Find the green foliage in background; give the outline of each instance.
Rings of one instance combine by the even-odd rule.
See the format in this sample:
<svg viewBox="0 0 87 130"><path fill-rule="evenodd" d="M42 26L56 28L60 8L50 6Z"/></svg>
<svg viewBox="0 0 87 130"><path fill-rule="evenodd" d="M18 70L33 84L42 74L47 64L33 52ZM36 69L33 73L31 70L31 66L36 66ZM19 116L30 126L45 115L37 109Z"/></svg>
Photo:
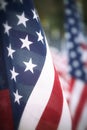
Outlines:
<svg viewBox="0 0 87 130"><path fill-rule="evenodd" d="M81 0L82 4L83 13L83 17L85 25L87 26L87 0Z"/></svg>
<svg viewBox="0 0 87 130"><path fill-rule="evenodd" d="M53 29L59 28L62 32L63 28L63 20L64 22L63 18L64 20L63 11L63 1L61 0L35 0L35 4L37 8L39 15L43 25L44 27L45 25L46 29L50 29L48 28Z"/></svg>
<svg viewBox="0 0 87 130"><path fill-rule="evenodd" d="M63 0L34 0L36 8L39 14L42 25L44 28L45 33L46 31L46 36L48 37L50 45L57 46L58 44L58 48L61 47L61 46L63 42L61 41L65 39L63 39L64 37L64 7ZM87 0L77 0L78 3L77 3L79 11L80 14L83 20L84 28L84 30L87 34L86 30L87 32Z"/></svg>
<svg viewBox="0 0 87 130"><path fill-rule="evenodd" d="M41 19L43 24L48 24L45 26L48 26L52 28L56 28L57 27L61 30L63 30L64 14L63 1L64 0L34 0L35 2L35 4L39 13L39 15ZM84 21L87 26L87 0L78 0L78 2L80 2L82 4L83 16Z"/></svg>

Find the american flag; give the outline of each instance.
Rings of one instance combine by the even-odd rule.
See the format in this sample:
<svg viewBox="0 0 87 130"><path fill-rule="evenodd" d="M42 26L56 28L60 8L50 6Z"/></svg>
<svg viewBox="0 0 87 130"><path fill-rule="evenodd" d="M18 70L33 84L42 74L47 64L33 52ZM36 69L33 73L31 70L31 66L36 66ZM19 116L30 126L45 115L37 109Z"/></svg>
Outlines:
<svg viewBox="0 0 87 130"><path fill-rule="evenodd" d="M63 48L60 52L57 48L53 47L50 47L50 49L52 56L55 67L58 73L59 78L61 86L62 86L66 100L68 101L68 100L70 96L70 94L68 90L69 86L68 77L69 77L67 73L68 73L68 69L67 64L68 66L67 58L67 54L65 50Z"/></svg>
<svg viewBox="0 0 87 130"><path fill-rule="evenodd" d="M40 23L40 20L36 10L32 1L33 0L1 0L0 3L0 79L0 130L64 130L65 127L68 130L70 130L71 124L70 115L69 110L64 97L63 94L58 77L57 73L52 61L44 31ZM67 124L66 120L67 118L68 122Z"/></svg>
<svg viewBox="0 0 87 130"><path fill-rule="evenodd" d="M72 130L87 130L87 67L85 63L87 63L87 54L86 52L85 54L84 47L87 50L85 47L86 46L84 34L83 34L81 26L81 21L77 5L77 1L75 0L66 0L68 1L64 1L65 17L65 36L67 44L68 56L69 69L70 77L69 84L70 82L69 88L70 96L71 94L69 101L69 105L72 117ZM84 55L86 54L86 56Z"/></svg>

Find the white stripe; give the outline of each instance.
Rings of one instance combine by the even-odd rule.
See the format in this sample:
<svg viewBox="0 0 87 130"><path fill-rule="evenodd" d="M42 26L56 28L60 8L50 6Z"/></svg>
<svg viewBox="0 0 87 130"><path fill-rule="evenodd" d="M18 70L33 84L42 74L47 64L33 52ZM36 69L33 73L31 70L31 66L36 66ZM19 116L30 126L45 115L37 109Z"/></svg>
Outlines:
<svg viewBox="0 0 87 130"><path fill-rule="evenodd" d="M72 127L71 122L71 117L68 105L66 101L66 99L64 95L64 92L63 95L63 106L61 118L59 124L58 128L56 129L59 130L71 130L71 125ZM62 89L62 91L63 91L63 90Z"/></svg>
<svg viewBox="0 0 87 130"><path fill-rule="evenodd" d="M83 82L80 80L76 80L73 88L70 100L70 104L68 105L70 105L70 109L72 116L74 116L76 109L80 99L80 97L84 87L84 82Z"/></svg>
<svg viewBox="0 0 87 130"><path fill-rule="evenodd" d="M70 98L70 94L68 90L69 85L67 81L68 80L66 80L61 76L59 74L59 77L60 83L63 88L64 94L66 99L68 100Z"/></svg>
<svg viewBox="0 0 87 130"><path fill-rule="evenodd" d="M86 106L84 106L82 115L80 119L79 124L77 130L86 130L87 128L87 101L85 105Z"/></svg>
<svg viewBox="0 0 87 130"><path fill-rule="evenodd" d="M42 72L39 78L39 79L36 84L33 91L30 96L27 103L21 119L19 127L19 130L35 130L36 127L43 112L47 104L50 97L50 93L51 94L54 82L54 69L50 53L47 47L47 55L44 67L43 68Z"/></svg>

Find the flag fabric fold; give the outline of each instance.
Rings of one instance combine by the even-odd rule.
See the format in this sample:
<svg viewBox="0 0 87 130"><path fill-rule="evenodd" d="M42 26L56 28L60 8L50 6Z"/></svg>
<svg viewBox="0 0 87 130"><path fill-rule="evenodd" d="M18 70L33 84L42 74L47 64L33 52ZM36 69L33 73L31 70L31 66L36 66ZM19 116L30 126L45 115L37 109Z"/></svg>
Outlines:
<svg viewBox="0 0 87 130"><path fill-rule="evenodd" d="M57 73L52 61L48 45L42 26L41 26L39 17L32 1L33 0L1 0L0 3L0 41L2 48L1 47L4 61L5 75L7 79L7 84L5 84L9 87L7 89L9 93L9 102L10 112L8 111L8 115L12 122L10 121L11 125L13 123L12 128L7 129L7 125L3 130L59 130L63 130L63 126L65 129L65 127L69 130L71 129L70 115L69 110L64 98L62 89L61 88ZM66 122L65 124L66 120L66 117L68 121L68 125ZM0 112L1 117L4 116ZM2 92L2 90L0 87L0 92ZM0 129L2 129L1 125L0 124ZM4 101L1 98L0 99L0 100ZM67 113L67 118L66 115L66 111ZM1 122L2 118L0 118ZM3 121L5 121L4 118Z"/></svg>

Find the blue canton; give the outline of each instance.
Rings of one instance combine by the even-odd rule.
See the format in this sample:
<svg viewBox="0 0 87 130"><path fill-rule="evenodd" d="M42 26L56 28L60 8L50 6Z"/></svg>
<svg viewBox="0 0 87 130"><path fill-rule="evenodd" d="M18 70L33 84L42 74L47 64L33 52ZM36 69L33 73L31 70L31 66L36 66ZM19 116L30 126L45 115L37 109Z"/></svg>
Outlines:
<svg viewBox="0 0 87 130"><path fill-rule="evenodd" d="M0 47L2 51L1 51L4 58L4 69L5 77L7 77L7 79L5 78L8 84L10 91L11 100L12 104L12 109L13 113L15 130L18 129L18 126L25 106L29 97L32 92L37 81L38 80L44 65L46 56L46 47L44 33L40 24L40 20L31 0L5 0L7 1L4 0L0 1ZM0 87L1 89L1 85L0 83ZM0 81L1 83L1 79L0 78ZM1 65L0 68L1 70ZM1 74L0 77L1 78Z"/></svg>

